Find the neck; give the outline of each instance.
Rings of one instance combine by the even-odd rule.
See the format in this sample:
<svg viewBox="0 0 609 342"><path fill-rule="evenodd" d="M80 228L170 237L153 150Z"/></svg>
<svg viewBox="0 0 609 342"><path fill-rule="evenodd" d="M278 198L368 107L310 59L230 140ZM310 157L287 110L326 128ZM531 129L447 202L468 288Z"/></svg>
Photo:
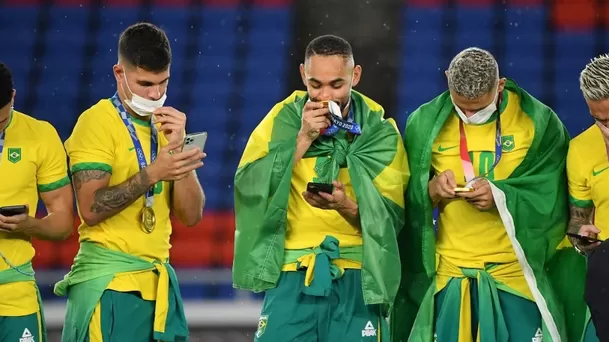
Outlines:
<svg viewBox="0 0 609 342"><path fill-rule="evenodd" d="M342 113L342 117L343 119L347 119L350 107L350 104L348 105L343 109Z"/></svg>
<svg viewBox="0 0 609 342"><path fill-rule="evenodd" d="M343 119L347 119L350 110L351 104L351 100L349 97L349 99L346 106L345 107L342 111L342 117Z"/></svg>
<svg viewBox="0 0 609 342"><path fill-rule="evenodd" d="M0 114L0 132L3 132L10 122L11 118L11 113L10 111L7 113Z"/></svg>

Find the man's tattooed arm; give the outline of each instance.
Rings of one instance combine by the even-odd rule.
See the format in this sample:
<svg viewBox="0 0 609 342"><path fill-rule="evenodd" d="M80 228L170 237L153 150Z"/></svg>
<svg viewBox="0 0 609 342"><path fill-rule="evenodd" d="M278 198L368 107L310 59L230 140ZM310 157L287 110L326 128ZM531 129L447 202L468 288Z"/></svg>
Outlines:
<svg viewBox="0 0 609 342"><path fill-rule="evenodd" d="M594 207L584 208L579 207L569 204L570 217L569 221L568 230L569 233L579 234L580 228L584 225L591 224L591 215ZM581 244L581 242L579 239L572 237L568 237L568 238L572 245L579 249L579 251L585 252L587 247Z"/></svg>
<svg viewBox="0 0 609 342"><path fill-rule="evenodd" d="M104 171L92 170L85 170L74 173L73 180L76 196L83 219L87 225L91 226L96 224L115 215L126 208L136 200L145 194L148 189L154 184L151 180L145 169L144 169L123 183L109 187L110 174Z"/></svg>
<svg viewBox="0 0 609 342"><path fill-rule="evenodd" d="M584 208L579 207L569 204L570 216L568 230L571 233L578 233L582 225L591 224L591 215L594 207Z"/></svg>

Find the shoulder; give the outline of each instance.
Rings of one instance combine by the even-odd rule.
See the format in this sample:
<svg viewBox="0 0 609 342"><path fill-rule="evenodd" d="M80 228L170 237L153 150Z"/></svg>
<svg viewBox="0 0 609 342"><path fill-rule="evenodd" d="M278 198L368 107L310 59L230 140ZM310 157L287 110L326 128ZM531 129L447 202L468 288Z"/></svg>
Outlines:
<svg viewBox="0 0 609 342"><path fill-rule="evenodd" d="M355 99L358 103L355 105L363 105L367 107L371 112L379 114L381 117L384 116L384 108L379 103L363 94L353 90L351 95L353 99Z"/></svg>
<svg viewBox="0 0 609 342"><path fill-rule="evenodd" d="M440 111L451 97L448 91L446 91L431 100L421 105L413 112L408 116L407 126L417 124L424 120L427 121L435 121L435 118L439 115Z"/></svg>
<svg viewBox="0 0 609 342"><path fill-rule="evenodd" d="M48 122L43 120L39 120L27 114L14 110L12 119L17 130L36 138L41 139L52 137L53 138L58 137L57 131L54 126Z"/></svg>
<svg viewBox="0 0 609 342"><path fill-rule="evenodd" d="M111 102L107 99L103 99L83 112L78 118L77 122L77 126L81 127L86 125L86 127L93 126L96 130L100 130L100 127L107 127L112 125L115 121L115 114L116 112Z"/></svg>
<svg viewBox="0 0 609 342"><path fill-rule="evenodd" d="M602 141L602 136L599 129L596 125L592 125L584 131L575 137L571 140L569 146L569 150L578 151L586 151L590 149L597 141Z"/></svg>

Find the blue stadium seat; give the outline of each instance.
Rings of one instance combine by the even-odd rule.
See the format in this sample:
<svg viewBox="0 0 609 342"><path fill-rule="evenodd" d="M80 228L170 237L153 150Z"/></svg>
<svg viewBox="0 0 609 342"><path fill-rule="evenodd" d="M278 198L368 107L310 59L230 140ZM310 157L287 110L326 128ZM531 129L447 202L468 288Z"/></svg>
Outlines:
<svg viewBox="0 0 609 342"><path fill-rule="evenodd" d="M37 23L38 19L39 8L34 6L8 6L4 7L4 6L0 9L2 13L2 20L0 23L0 27L7 28L13 28L16 32L30 29L35 28Z"/></svg>
<svg viewBox="0 0 609 342"><path fill-rule="evenodd" d="M240 14L238 8L228 7L204 7L202 13L202 18L203 26L205 30L217 31L228 31L232 32L236 31L236 24Z"/></svg>
<svg viewBox="0 0 609 342"><path fill-rule="evenodd" d="M512 78L521 86L534 96L540 98L543 94L543 78L544 63L543 56L546 15L546 10L542 7L529 7L525 9L517 6L509 6L505 16L509 19L509 23L505 31L505 57L499 61L500 65L500 72L502 76Z"/></svg>
<svg viewBox="0 0 609 342"><path fill-rule="evenodd" d="M421 8L410 6L404 10L405 23L402 34L402 61L399 73L397 97L398 97L398 112L395 116L401 128L405 124L407 115L416 109L421 104L428 101L439 93L443 87L441 85L442 74L446 67L442 62L441 51L441 43L443 25L442 18L444 13L444 9L429 7Z"/></svg>
<svg viewBox="0 0 609 342"><path fill-rule="evenodd" d="M117 42L121 32L129 26L137 22L139 14L139 9L127 7L111 7L105 6L101 8L99 15L100 21L99 33L105 36L108 32L114 36L112 37L107 37L110 41Z"/></svg>
<svg viewBox="0 0 609 342"><path fill-rule="evenodd" d="M476 7L462 6L458 6L456 10L457 25L456 32L455 53L469 47L474 46L491 50L493 46L493 34L494 8L491 6L486 7L482 6Z"/></svg>
<svg viewBox="0 0 609 342"><path fill-rule="evenodd" d="M249 11L250 26L261 29L265 29L279 33L289 34L289 28L291 28L292 21L291 8L258 8L254 7ZM288 28L288 30L280 30L277 28Z"/></svg>
<svg viewBox="0 0 609 342"><path fill-rule="evenodd" d="M2 19L0 22L0 39L10 51L10 53L3 53L1 59L12 71L15 86L20 92L16 100L16 106L21 107L26 97L25 91L28 86L28 77L32 62L31 55L36 35L36 30L39 10L35 7L1 7Z"/></svg>
<svg viewBox="0 0 609 342"><path fill-rule="evenodd" d="M582 97L578 81L580 72L594 55L595 40L593 36L587 33L569 33L564 32L556 34L556 49L554 57L555 74L554 97L556 101L556 105L554 109L567 127L572 135L579 133L589 126L589 122L583 119L588 116L589 111Z"/></svg>
<svg viewBox="0 0 609 342"><path fill-rule="evenodd" d="M77 111L74 107L79 90L80 77L83 65L82 60L87 31L88 8L82 7L52 7L49 11L50 19L45 41L45 54L42 59L43 68L42 76L37 90L38 100L35 110L37 117L55 122L71 122ZM58 124L59 128L63 133L69 130Z"/></svg>

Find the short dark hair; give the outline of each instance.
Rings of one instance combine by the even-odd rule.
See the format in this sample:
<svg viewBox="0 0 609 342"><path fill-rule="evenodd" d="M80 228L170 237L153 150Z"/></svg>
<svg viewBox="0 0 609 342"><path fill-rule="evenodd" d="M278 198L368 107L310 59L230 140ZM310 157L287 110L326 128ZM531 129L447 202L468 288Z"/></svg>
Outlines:
<svg viewBox="0 0 609 342"><path fill-rule="evenodd" d="M4 63L0 62L0 108L6 106L12 100L14 87L11 73L8 67Z"/></svg>
<svg viewBox="0 0 609 342"><path fill-rule="evenodd" d="M308 45L305 52L305 61L311 57L315 55L322 56L333 56L337 55L342 57L347 58L353 57L353 53L352 48L348 41L340 37L333 35L324 35L316 38L311 41Z"/></svg>
<svg viewBox="0 0 609 342"><path fill-rule="evenodd" d="M133 25L129 27L121 34L118 45L119 57L122 60L132 65L148 71L157 72L161 72L168 69L172 59L171 50L168 38L163 30L153 24L142 22Z"/></svg>

